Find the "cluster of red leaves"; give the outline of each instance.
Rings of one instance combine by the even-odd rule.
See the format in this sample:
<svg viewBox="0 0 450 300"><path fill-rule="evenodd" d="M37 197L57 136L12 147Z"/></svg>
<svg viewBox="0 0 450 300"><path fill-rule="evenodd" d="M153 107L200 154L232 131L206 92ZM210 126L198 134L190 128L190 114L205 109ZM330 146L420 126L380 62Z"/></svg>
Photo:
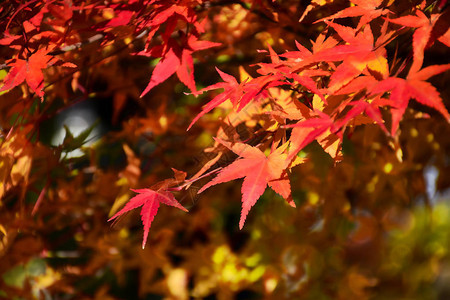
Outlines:
<svg viewBox="0 0 450 300"><path fill-rule="evenodd" d="M331 154L335 159L339 159L340 146L346 132L361 124L376 123L383 130L395 138L400 122L411 99L437 110L449 122L450 116L435 88L426 80L449 69L450 64L429 66L422 69L424 50L444 35L442 31L440 36L430 34L441 14L434 14L428 17L419 8L410 15L398 17L391 15L387 9L377 9L381 2L366 4L354 1L357 6L348 8L335 15L322 19L329 29L312 42L313 46L311 51L297 42L297 51L288 51L278 56L269 46L270 63L260 63L258 72L260 76L239 83L234 77L217 69L224 82L202 89L199 93L215 89L224 90L204 106L189 128L203 115L229 100L237 112L258 99L268 98L271 90L275 87L280 87L285 90L300 91L317 95L310 105L305 105L306 97L291 97L291 107L280 107L272 110L284 113L282 120L278 119L271 152L267 157L259 148L235 140L229 141L215 140L240 157L225 168L211 181L200 189L199 193L214 185L244 177L242 188L242 212L239 227L243 227L248 212L262 194L268 185L294 206L288 177L289 169L298 164L295 159L300 151L312 141L317 140L327 152L331 144L323 141L332 140L337 143ZM388 63L385 47L394 42L400 34L395 24L416 28L413 35L413 58L406 77L399 76L400 70L394 74L394 65ZM334 19L361 16L357 28L340 25ZM382 112L383 108L389 110L391 118L390 134L386 128ZM371 21L382 16L385 20L381 28L372 28ZM286 139L289 128L294 128L288 140ZM405 68L406 60L400 68ZM261 101L254 105L262 106ZM378 33L375 37L373 31Z"/></svg>
<svg viewBox="0 0 450 300"><path fill-rule="evenodd" d="M190 1L195 3L171 1L149 1L156 6L151 12L147 21L139 25L151 29L148 34L146 46L145 50L138 53L140 55L162 58L156 66L152 73L152 76L148 85L142 93L141 97L148 93L152 88L168 79L172 75L176 73L178 77L191 91L195 93L196 89L194 77L194 64L192 56L193 52L206 49L220 45L219 43L199 40L199 36L205 31L205 22L199 20L198 16L193 8L193 4L198 4L203 1ZM192 26L190 30L185 32L181 31L176 32L178 36L176 40L172 36L179 22L183 22ZM163 44L155 46L151 44L154 34L163 29L160 27L164 27L164 32L161 36Z"/></svg>
<svg viewBox="0 0 450 300"><path fill-rule="evenodd" d="M56 53L84 41L79 27L77 31L70 30L72 19L94 20L86 23L86 29L102 35L101 45L113 43L119 28L129 26L136 37L146 37L145 48L138 55L160 58L141 97L174 74L196 95L215 89L224 89L208 103L194 119L188 129L202 116L230 100L236 113L250 107L268 119L265 130L268 134L256 145L251 145L237 138L230 138L226 141L218 137L215 152L223 152L229 149L238 155L238 159L225 168L211 171L218 172L218 176L201 188L199 193L214 185L244 177L242 188L242 212L239 227L243 227L247 214L268 186L294 206L288 177L291 169L303 161L297 154L306 146L316 140L337 162L341 159L340 147L344 136L360 125L374 123L394 139L411 99L436 110L449 122L450 116L438 92L427 80L431 77L450 69L450 64L423 67L425 51L437 41L449 46L449 31L442 13L428 13L424 3L401 16L394 15L382 1L351 1L354 5L318 21L326 23L326 28L312 43L311 49L296 42L297 49L278 54L269 46L270 63L258 63L258 77L238 81L233 76L216 69L224 81L197 91L195 82L193 52L221 45L217 42L201 40L201 36L205 31L206 18L200 18L196 9L204 7L202 0L182 1L134 0L126 4L116 3L106 4L102 1L92 1L87 5L69 5L67 1L30 1L24 4L14 3L14 12L0 24L4 32L0 44L9 46L13 54L5 63L9 70L0 91L10 90L25 82L36 95L44 99L44 70L64 59ZM148 232L160 202L183 209L171 192L186 187L203 174L196 174L195 179L187 180L179 178L147 189L135 190L139 194L110 219L115 219L129 210L142 206L141 214L144 227L144 247ZM398 64L396 60L387 58L386 47L398 43L398 37L412 31L412 55ZM95 23L95 15L106 11L112 12L108 22ZM356 27L344 26L338 21L343 18L360 18ZM29 14L29 21L16 25L15 18L18 13ZM76 67L66 61L62 66ZM209 170L202 167L203 173ZM312 10L317 1L313 1Z"/></svg>
<svg viewBox="0 0 450 300"><path fill-rule="evenodd" d="M279 106L271 109L283 113L283 118L277 118L275 126L270 127L275 130L271 153L266 157L261 149L233 140L227 141L217 140L240 157L219 173L217 177L201 188L199 193L216 184L245 177L242 187L242 212L239 227L243 227L248 212L262 194L267 185L292 204L288 174L291 168L298 164L295 160L299 151L316 139L326 152L330 145L326 140L336 141L334 152L330 153L338 162L340 146L346 133L361 124L375 123L390 136L396 137L399 125L411 99L436 110L449 122L450 116L435 88L426 80L449 69L450 65L434 65L423 68L424 50L444 35L448 35L448 31L441 31L440 35L432 34L435 25L441 18L442 14L433 14L428 17L419 8L405 16L398 17L389 13L387 8L380 9L381 1L352 1L357 5L321 20L326 23L328 29L315 40L311 51L297 42L297 50L278 55L269 47L270 63L259 63L258 77L239 83L235 78L218 70L224 82L206 88L199 92L220 88L225 89L206 105L193 122L225 101L230 100L235 110L239 111L259 99L269 98L274 87L290 91L303 91L290 99L290 107L279 101ZM402 32L396 24L415 28L412 46L413 51L412 64L404 60L402 68L409 64L409 71L405 77L399 76L400 69L394 74L394 64L389 65L385 47L394 42ZM355 28L338 24L333 20L347 17L360 17L359 25ZM382 110L389 110L391 117L390 134L386 128ZM305 93L315 94L312 103L306 105ZM377 28L371 21L383 17L383 25ZM293 128L289 138L287 132L289 128ZM254 105L261 106L264 101L260 101Z"/></svg>
<svg viewBox="0 0 450 300"><path fill-rule="evenodd" d="M24 2L20 1L12 1L6 5L0 6L0 12L3 17L0 24L3 34L0 39L0 45L7 46L4 51L9 58L2 61L2 68L8 70L0 87L0 92L7 92L19 87L24 91L23 98L32 99L36 94L42 102L46 101L46 90L53 84L43 75L54 66L71 67L71 73L61 75L66 76L82 70L85 66L78 66L66 60L69 56L64 54L92 43L97 43L103 48L112 45L122 38L132 36L137 40L144 39L145 48L135 54L161 59L153 70L150 80L141 97L175 73L182 82L195 94L196 90L194 78L194 64L192 56L194 52L221 45L213 42L200 40L201 34L205 32L206 18L201 18L195 9L204 2L200 0L184 1L172 1L152 0L119 2L91 1L87 2L58 0L54 1L32 1ZM146 235L160 202L184 209L166 189L172 184L166 183L154 192L150 190L135 190L142 195L134 199L114 217L138 206L143 206L142 218ZM79 92L86 93L84 88L78 84Z"/></svg>
<svg viewBox="0 0 450 300"><path fill-rule="evenodd" d="M88 5L82 4L78 6L67 1L32 1L22 4L13 2L9 7L3 7L4 13L12 15L0 24L5 33L0 41L0 45L6 45L15 50L13 57L6 61L6 65L11 69L4 80L0 91L9 90L18 86L25 81L34 93L42 98L44 94L44 78L42 70L47 68L54 64L58 59L53 53L62 52L73 49L92 37L83 37L79 34L84 30L101 35L103 45L107 45L115 41L117 37L114 33L119 31L125 26L131 26L136 36L146 36L146 44L145 49L137 54L161 59L154 70L147 88L142 92L141 97L147 93L154 87L176 73L180 80L194 92L196 91L192 53L201 50L220 45L212 42L199 40L200 35L205 31L204 24L206 19L200 20L193 8L202 3L202 0L184 1L160 1L156 0L140 1L134 0L126 4L114 3L106 4L102 1L93 1ZM86 27L71 31L71 25L78 19L86 19ZM110 21L95 22L95 16L111 12ZM17 24L15 16L19 13L26 13L28 20L21 24ZM67 63L62 66L77 67L73 64ZM181 30L179 23L184 24L185 31ZM154 40L159 41L156 46Z"/></svg>

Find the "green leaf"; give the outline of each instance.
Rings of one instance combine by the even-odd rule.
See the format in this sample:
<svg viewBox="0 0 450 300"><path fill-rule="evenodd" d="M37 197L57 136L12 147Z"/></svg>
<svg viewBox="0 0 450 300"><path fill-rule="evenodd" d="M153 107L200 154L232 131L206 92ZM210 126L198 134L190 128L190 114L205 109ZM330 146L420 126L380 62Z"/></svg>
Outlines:
<svg viewBox="0 0 450 300"><path fill-rule="evenodd" d="M74 137L67 125L64 125L64 129L66 130L66 133L62 146L63 151L67 151L68 152L73 151L82 147L87 141L87 139L91 133L94 128L98 125L99 121L98 120L95 122L89 127L80 133L78 136Z"/></svg>
<svg viewBox="0 0 450 300"><path fill-rule="evenodd" d="M19 288L23 288L24 282L26 278L27 274L27 273L24 266L22 265L18 265L9 270L2 275L3 280L6 284L10 286Z"/></svg>

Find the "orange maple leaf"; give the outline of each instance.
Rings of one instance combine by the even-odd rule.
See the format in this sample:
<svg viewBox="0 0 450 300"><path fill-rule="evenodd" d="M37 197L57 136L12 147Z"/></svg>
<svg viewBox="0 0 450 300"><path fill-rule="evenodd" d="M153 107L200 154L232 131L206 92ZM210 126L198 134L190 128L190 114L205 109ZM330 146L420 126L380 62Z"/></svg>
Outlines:
<svg viewBox="0 0 450 300"><path fill-rule="evenodd" d="M398 128L400 120L401 120L411 98L413 98L422 104L433 108L440 112L445 117L447 121L450 121L450 116L442 101L438 91L430 83L425 81L429 78L450 69L450 64L443 65L433 65L425 68L417 72L409 73L406 79L390 77L378 83L371 91L372 94L377 94L390 91L391 93L389 98L392 102L391 107L392 123L391 134L394 135Z"/></svg>
<svg viewBox="0 0 450 300"><path fill-rule="evenodd" d="M357 27L358 30L379 16L387 14L390 10L379 8L383 1L381 0L352 0L351 2L355 4L355 6L351 6L342 10L335 14L317 21L315 23L322 21L330 20L340 18L356 17L360 16L361 17Z"/></svg>
<svg viewBox="0 0 450 300"><path fill-rule="evenodd" d="M389 19L389 22L409 27L417 28L413 35L413 63L410 69L410 74L417 72L422 66L424 57L424 51L429 44L432 33L433 28L441 15L442 14L432 14L429 19L422 11L418 10L416 12L416 16L411 15L400 17L396 19Z"/></svg>
<svg viewBox="0 0 450 300"><path fill-rule="evenodd" d="M344 57L343 63L338 66L334 73L330 76L329 92L334 92L365 71L377 73L380 77L385 78L389 76L389 69L386 57L386 50L382 47L375 47L373 34L370 26L368 25L359 33L353 28L327 22L342 38L347 43L346 47L357 50L355 52Z"/></svg>
<svg viewBox="0 0 450 300"><path fill-rule="evenodd" d="M25 60L21 59L9 60L11 61L7 64L12 67L8 74L6 76L3 81L3 86L0 88L0 92L14 88L20 84L25 81L28 85L38 96L42 98L44 94L43 90L44 86L44 78L42 70L46 68L50 60L54 57L47 55L48 50L42 49L31 55Z"/></svg>
<svg viewBox="0 0 450 300"><path fill-rule="evenodd" d="M200 193L214 185L245 177L243 183L241 190L242 194L242 210L239 225L240 229L243 228L246 218L251 208L265 191L267 185L289 202L291 206L296 207L291 196L291 189L288 177L281 177L285 168L287 154L283 152L287 148L288 142L275 150L267 156L259 149L243 143L238 143L232 144L218 138L214 139L241 157L223 169L217 176L198 191Z"/></svg>
<svg viewBox="0 0 450 300"><path fill-rule="evenodd" d="M221 71L216 66L216 70L224 81L225 82L220 82L207 87L199 91L198 90L198 94L214 89L224 89L224 91L215 97L203 107L202 111L193 119L187 130L189 130L198 119L219 105L229 99L235 107L244 94L243 86L245 82L238 83L236 79L233 76Z"/></svg>

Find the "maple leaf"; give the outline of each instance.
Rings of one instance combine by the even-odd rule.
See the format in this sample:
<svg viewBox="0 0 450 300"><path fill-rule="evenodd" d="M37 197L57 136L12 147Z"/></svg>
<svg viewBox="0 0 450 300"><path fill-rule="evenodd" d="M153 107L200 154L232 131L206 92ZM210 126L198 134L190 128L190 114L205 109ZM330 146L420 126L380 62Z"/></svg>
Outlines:
<svg viewBox="0 0 450 300"><path fill-rule="evenodd" d="M407 16L400 17L396 19L389 19L389 22L409 27L417 28L413 35L413 63L410 69L409 73L414 73L418 71L422 66L424 57L424 51L429 44L432 33L433 28L437 21L441 15L439 14L431 14L430 20L422 11L418 10L416 12L416 16L411 15Z"/></svg>
<svg viewBox="0 0 450 300"><path fill-rule="evenodd" d="M185 3L180 3L180 5L165 1L158 1L157 7L151 10L150 15L146 17L147 20L138 26L141 30L145 28L151 28L148 34L145 50L138 53L140 55L162 57L161 61L157 64L154 70L149 83L140 96L141 98L153 88L167 79L176 72L179 79L195 94L196 90L193 72L194 72L194 65L192 55L193 52L221 45L221 44L208 41L198 41L199 34L204 32L204 22L198 22L197 15L193 9ZM194 26L188 34L178 30L180 37L179 41L172 38L173 33L180 21ZM153 37L162 26L164 31L161 35L163 42L162 46L149 47Z"/></svg>
<svg viewBox="0 0 450 300"><path fill-rule="evenodd" d="M157 213L160 203L163 203L167 205L176 207L186 212L188 212L175 198L172 193L165 190L160 190L156 191L151 189L133 189L131 190L139 194L130 199L128 203L119 211L107 221L110 221L117 218L127 212L134 209L142 206L141 213L141 218L144 228L144 233L143 237L142 248L144 248L147 240L149 230L152 222L154 218Z"/></svg>
<svg viewBox="0 0 450 300"><path fill-rule="evenodd" d="M328 23L349 45L342 45L350 50L354 50L354 53L349 53L343 57L343 63L339 65L330 78L329 92L333 93L366 70L370 72L376 72L382 78L388 77L389 73L389 69L387 61L385 49L382 47L374 48L374 40L371 28L369 25L365 26L363 31L356 34L357 30L352 28L332 23Z"/></svg>
<svg viewBox="0 0 450 300"><path fill-rule="evenodd" d="M299 51L291 51L284 53L279 56L292 59L302 60L312 55L311 51L309 50L298 42L299 41L295 41L295 44L298 50Z"/></svg>
<svg viewBox="0 0 450 300"><path fill-rule="evenodd" d="M116 11L116 15L105 24L105 29L114 27L123 26L127 25L131 20L134 14L134 12L133 11L125 10L120 10L117 7Z"/></svg>
<svg viewBox="0 0 450 300"><path fill-rule="evenodd" d="M325 22L335 30L346 44L337 45L337 41L331 38L325 39L324 35L319 36L313 46L313 55L311 55L304 50L300 50L304 59L300 58L299 62L293 65L294 72L302 71L306 67L310 65L325 61L329 62L338 61L344 61L338 67L331 77L331 81L329 87L330 91L334 92L354 78L366 70L371 70L380 74L380 77L384 78L388 76L388 65L385 56L385 49L382 47L374 47L374 40L371 28L367 26L360 32L353 28L336 24L332 22Z"/></svg>
<svg viewBox="0 0 450 300"><path fill-rule="evenodd" d="M439 41L448 47L450 47L450 29L446 31L443 35L438 38Z"/></svg>
<svg viewBox="0 0 450 300"><path fill-rule="evenodd" d="M180 80L196 95L196 90L194 78L194 65L192 56L193 52L198 51L204 50L212 47L216 47L222 44L218 43L207 41L198 40L197 36L191 35L187 41L187 47L183 48L181 58L181 64L177 71L177 75Z"/></svg>
<svg viewBox="0 0 450 300"><path fill-rule="evenodd" d="M168 79L172 75L176 72L181 63L179 56L175 52L173 48L169 48L163 57L158 63L154 69L150 80L147 86L140 96L142 98L146 94L154 87L158 85ZM141 54L143 53L138 53Z"/></svg>
<svg viewBox="0 0 450 300"><path fill-rule="evenodd" d="M161 48L156 48L155 50L143 51L138 53L139 55L152 56L160 50L167 49L163 55L162 53L162 58L153 71L150 81L145 89L141 94L140 97L142 97L155 87L166 80L176 72L178 77L193 93L197 94L194 78L194 67L192 55L193 52L218 46L221 44L207 41L199 41L196 36L192 35L187 40L184 47L179 46L176 42L171 40L166 47Z"/></svg>
<svg viewBox="0 0 450 300"><path fill-rule="evenodd" d="M322 19L315 22L323 21L340 18L355 17L361 17L357 27L358 30L374 19L389 12L389 10L385 9L376 9L381 5L384 0L352 0L350 1L356 5L344 9L333 15Z"/></svg>
<svg viewBox="0 0 450 300"><path fill-rule="evenodd" d="M298 22L302 22L311 10L318 6L320 6L326 4L326 2L321 0L312 0L308 6L305 9L302 15L298 21Z"/></svg>
<svg viewBox="0 0 450 300"><path fill-rule="evenodd" d="M380 81L378 81L372 76L358 76L352 80L346 85L334 93L334 95L338 95L349 94L358 93L365 90L369 91Z"/></svg>
<svg viewBox="0 0 450 300"><path fill-rule="evenodd" d="M140 30L151 28L148 34L146 44L146 49L148 49L153 37L156 32L160 30L161 26L165 26L164 32L161 36L165 44L168 44L171 35L180 21L194 26L194 32L199 33L197 34L204 32L204 22L206 19L202 22L198 22L197 15L191 6L187 6L187 3L180 3L181 5L174 4L173 1L151 1L154 2L161 2L152 9L149 16L145 16L144 21L140 23L137 29Z"/></svg>
<svg viewBox="0 0 450 300"><path fill-rule="evenodd" d="M272 110L268 112L269 115L281 117L285 119L294 119L296 120L303 119L310 114L310 109L303 103L293 97L292 96L292 91L286 91L282 89L277 88L273 88L269 90L270 96L273 100L273 106Z"/></svg>
<svg viewBox="0 0 450 300"><path fill-rule="evenodd" d="M270 45L268 45L270 56L273 63L261 63L257 65L261 67L257 72L264 75L269 74L266 78L265 82L259 85L259 89L262 87L268 88L284 84L286 83L279 80L284 77L292 79L308 89L315 94L319 95L325 103L325 99L321 92L317 89L316 82L308 76L300 75L295 73L291 73L290 67L284 65L284 62L281 61L279 57L275 52ZM295 51L282 56L293 59L297 53L299 59L302 59L302 57L308 57L312 54L305 48L301 45L297 43L297 47L300 51ZM256 81L260 78L252 79L253 82L248 84L247 86L252 85L254 81ZM242 107L248 103L241 101L240 107ZM256 83L255 86L258 86Z"/></svg>
<svg viewBox="0 0 450 300"><path fill-rule="evenodd" d="M243 95L243 87L244 81L240 85L237 81L233 76L221 71L216 66L216 69L220 76L225 82L220 82L207 87L197 92L200 94L206 91L223 88L225 90L215 97L203 107L202 111L195 117L188 127L188 131L199 118L227 100L230 100L235 107Z"/></svg>
<svg viewBox="0 0 450 300"><path fill-rule="evenodd" d="M353 107L348 111L344 117L336 122L336 126L340 128L344 127L346 124L352 120L356 120L355 118L363 112L380 126L385 133L388 134L388 132L384 125L384 123L379 107L382 102L377 99L375 99L370 102L363 100L358 100L348 104Z"/></svg>
<svg viewBox="0 0 450 300"><path fill-rule="evenodd" d="M152 11L153 12L153 16L147 24L147 26L159 26L163 24L174 23L178 22L180 19L186 22L191 23L198 28L202 28L201 24L198 24L197 20L197 16L191 7L183 5L178 5L168 1L162 1L162 5Z"/></svg>
<svg viewBox="0 0 450 300"><path fill-rule="evenodd" d="M445 117L447 121L450 121L450 116L442 101L438 91L430 83L425 81L429 78L450 69L450 64L443 65L433 65L414 73L409 73L406 79L394 77L390 77L380 82L372 88L371 93L376 94L391 91L389 98L392 102L391 108L392 122L391 134L394 135L398 128L400 120L401 120L411 98L413 98L420 103L433 108L441 113Z"/></svg>
<svg viewBox="0 0 450 300"><path fill-rule="evenodd" d="M236 143L232 144L215 137L215 140L237 154L239 158L221 171L217 176L199 190L198 193L201 193L210 187L214 185L245 177L241 188L242 196L242 210L239 225L240 229L243 228L246 218L251 208L265 191L267 185L289 202L291 206L296 207L291 196L291 189L288 177L281 177L285 168L285 162L287 154L283 153L289 144L287 143L275 150L267 156L259 149L243 143Z"/></svg>
<svg viewBox="0 0 450 300"><path fill-rule="evenodd" d="M44 78L42 70L46 68L49 62L53 57L46 54L49 52L43 48L30 56L27 60L20 59L10 60L9 64L12 68L6 76L3 81L3 85L0 89L0 92L14 88L20 84L25 81L28 85L38 96L42 98L44 94L43 90L44 86Z"/></svg>
<svg viewBox="0 0 450 300"><path fill-rule="evenodd" d="M290 139L291 147L287 161L291 161L297 153L310 143L320 136L328 131L331 133L337 132L339 128L335 124L333 119L328 115L324 113L319 110L315 110L316 116L312 117L309 119L301 121L295 124L283 126L286 128L294 128ZM296 128L302 128L300 129L294 129ZM342 131L341 136L342 138Z"/></svg>

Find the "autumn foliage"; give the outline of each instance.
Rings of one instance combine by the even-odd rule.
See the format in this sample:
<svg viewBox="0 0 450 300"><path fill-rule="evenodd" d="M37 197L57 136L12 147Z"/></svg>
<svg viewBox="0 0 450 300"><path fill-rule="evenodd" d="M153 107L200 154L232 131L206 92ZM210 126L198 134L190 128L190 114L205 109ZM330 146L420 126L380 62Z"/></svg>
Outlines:
<svg viewBox="0 0 450 300"><path fill-rule="evenodd" d="M450 10L446 1L348 1L192 0L104 1L6 1L0 4L1 51L0 90L0 255L10 260L1 266L0 296L85 298L144 298L163 296L175 299L214 297L222 299L279 299L283 298L332 299L442 298L450 292L443 284L450 261L447 250L450 245L449 162L450 144L449 83ZM60 120L76 107L86 115L82 105L88 105L98 119L78 132ZM60 142L53 142L57 131L64 135Z"/></svg>

